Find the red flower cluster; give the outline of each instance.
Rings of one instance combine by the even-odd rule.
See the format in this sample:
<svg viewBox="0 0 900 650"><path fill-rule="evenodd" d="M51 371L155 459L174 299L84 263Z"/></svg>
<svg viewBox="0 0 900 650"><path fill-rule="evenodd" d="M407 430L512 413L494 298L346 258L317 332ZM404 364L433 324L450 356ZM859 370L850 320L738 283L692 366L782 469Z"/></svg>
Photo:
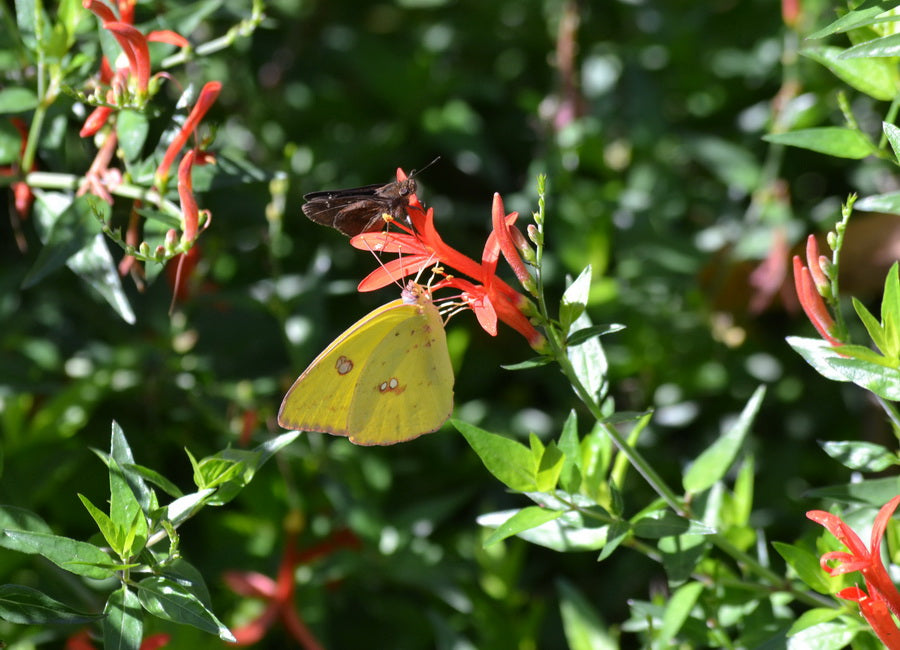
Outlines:
<svg viewBox="0 0 900 650"><path fill-rule="evenodd" d="M807 241L806 255L808 267L803 265L799 256L794 256L793 261L795 288L802 307L807 316L821 336L833 346L839 346L843 344L835 337L835 323L826 306L821 293L830 290L830 283L822 267L823 263L827 263L827 258L819 255L818 245L814 236L810 235Z"/></svg>
<svg viewBox="0 0 900 650"><path fill-rule="evenodd" d="M498 319L522 334L534 350L543 351L546 341L530 322L527 314L534 312L532 303L495 274L501 253L523 286L530 290L533 283L521 256L530 256L532 252L524 236L515 226L519 213L506 214L500 194L494 194L492 210L493 229L484 246L481 262L477 262L446 244L435 229L433 208L425 209L413 193L409 198L408 214L413 228L394 222L402 232L367 232L353 237L350 242L355 248L383 253L396 253L399 257L386 263L361 281L358 288L361 292L381 288L430 267L444 278L432 285L431 289L457 288L462 307L472 309L484 331L496 336ZM444 267L453 269L471 279L466 279L447 274ZM402 182L408 176L398 168L397 179Z"/></svg>
<svg viewBox="0 0 900 650"><path fill-rule="evenodd" d="M855 586L836 593L841 598L857 602L864 617L884 644L893 650L900 649L900 633L890 613L900 616L900 594L881 561L881 540L885 532L887 524L900 502L900 496L896 496L881 508L873 525L869 549L850 527L835 515L817 510L806 512L807 517L823 526L843 544L848 548L849 552L827 552L820 557L820 567L830 575L837 575L859 571L864 579L867 592Z"/></svg>
<svg viewBox="0 0 900 650"><path fill-rule="evenodd" d="M338 531L332 537L313 547L301 551L296 548L297 531L293 528L287 531L284 551L275 580L256 572L245 572L229 571L224 574L225 583L236 593L242 596L267 600L268 604L262 614L249 623L232 631L237 640L235 645L249 645L257 642L263 638L276 619L280 619L288 634L307 650L322 650L321 645L297 613L294 603L295 578L294 574L296 567L327 555L339 548L358 548L359 539L349 530Z"/></svg>
<svg viewBox="0 0 900 650"><path fill-rule="evenodd" d="M83 6L94 13L119 44L127 63L113 68L105 57L101 61L97 90L104 98L104 104L95 108L87 118L80 132L81 137L94 136L104 127L119 108L132 105L143 106L154 91L150 82L164 73L151 76L151 63L148 42L161 42L184 48L191 46L184 37L170 30L152 31L145 35L133 26L134 0L117 0L118 17L113 9L101 0L83 0ZM214 160L211 155L198 148L184 154L178 167L178 190L182 211L181 237L173 230L167 233L166 244L155 251L156 256L171 255L177 245L184 251L190 250L200 230L200 212L192 190L191 172L193 164L205 164ZM171 167L220 93L222 84L213 80L204 85L189 115L168 146L155 173L155 184L161 195L165 190ZM117 148L117 135L115 129L109 129L103 136L98 153L87 174L78 194L89 192L113 204L110 189L121 183L121 171L110 167ZM183 252L178 257L174 288L175 297L182 293L186 257ZM132 217L125 238L127 243L137 248L140 240L140 220ZM125 274L134 268L135 258L127 255L120 264L120 273ZM203 226L209 223L208 211Z"/></svg>

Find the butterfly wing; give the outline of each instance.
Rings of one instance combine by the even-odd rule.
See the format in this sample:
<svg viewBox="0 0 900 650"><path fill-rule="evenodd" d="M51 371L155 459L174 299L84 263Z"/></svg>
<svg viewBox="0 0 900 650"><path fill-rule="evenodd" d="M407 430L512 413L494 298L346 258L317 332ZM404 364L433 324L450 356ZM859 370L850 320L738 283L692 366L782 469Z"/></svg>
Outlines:
<svg viewBox="0 0 900 650"><path fill-rule="evenodd" d="M351 441L363 445L385 445L407 440L438 430L449 417L453 407L453 375L442 320L436 307L429 301L415 305L403 305L411 310L410 316L395 326L382 341L363 368L349 414L348 429Z"/></svg>
<svg viewBox="0 0 900 650"><path fill-rule="evenodd" d="M343 333L318 356L297 380L284 398L277 420L282 427L348 436L353 443L366 445L395 443L437 430L452 412L453 375L440 314L428 298L412 304L398 299L372 312Z"/></svg>

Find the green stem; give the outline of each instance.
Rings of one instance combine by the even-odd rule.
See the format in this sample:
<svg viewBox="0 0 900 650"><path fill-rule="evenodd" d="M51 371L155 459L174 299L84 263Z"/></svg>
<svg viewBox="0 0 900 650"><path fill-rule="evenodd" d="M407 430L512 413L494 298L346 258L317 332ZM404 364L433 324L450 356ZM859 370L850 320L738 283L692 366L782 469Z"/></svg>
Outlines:
<svg viewBox="0 0 900 650"><path fill-rule="evenodd" d="M156 190L125 183L108 188L111 194L127 198L144 201L157 207L162 212L179 219L181 218L181 211L177 205L161 196ZM75 191L85 182L85 177L71 174L35 171L26 175L24 180L31 188L51 189Z"/></svg>

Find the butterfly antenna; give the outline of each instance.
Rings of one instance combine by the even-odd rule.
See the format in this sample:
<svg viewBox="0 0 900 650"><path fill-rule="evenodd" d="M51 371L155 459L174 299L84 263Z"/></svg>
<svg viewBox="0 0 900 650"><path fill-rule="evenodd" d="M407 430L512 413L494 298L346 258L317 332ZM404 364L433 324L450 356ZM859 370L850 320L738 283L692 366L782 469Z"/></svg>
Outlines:
<svg viewBox="0 0 900 650"><path fill-rule="evenodd" d="M436 163L442 158L438 155L436 158L420 169L416 170L415 169L410 172L409 177L412 178L423 172Z"/></svg>

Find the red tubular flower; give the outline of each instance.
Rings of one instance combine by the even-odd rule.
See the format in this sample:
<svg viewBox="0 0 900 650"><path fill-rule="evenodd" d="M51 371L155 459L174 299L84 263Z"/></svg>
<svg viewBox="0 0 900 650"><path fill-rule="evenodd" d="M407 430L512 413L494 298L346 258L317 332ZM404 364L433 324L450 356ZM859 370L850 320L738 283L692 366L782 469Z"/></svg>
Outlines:
<svg viewBox="0 0 900 650"><path fill-rule="evenodd" d="M98 0L82 0L82 7L92 12L100 19L102 23L112 22L116 22L117 20L115 13L104 3ZM131 23L132 21L123 19L122 22Z"/></svg>
<svg viewBox="0 0 900 650"><path fill-rule="evenodd" d="M188 40L176 32L169 30L158 30L147 33L147 41L171 44L185 49L191 45Z"/></svg>
<svg viewBox="0 0 900 650"><path fill-rule="evenodd" d="M200 122L216 100L221 90L222 84L216 81L206 82L201 91L199 97L184 124L170 144L165 153L162 161L156 171L156 184L161 187L167 179L169 170L178 154L196 129Z"/></svg>
<svg viewBox="0 0 900 650"><path fill-rule="evenodd" d="M107 106L97 106L88 116L83 126L79 132L80 137L89 137L95 135L103 126L113 112L114 108Z"/></svg>
<svg viewBox="0 0 900 650"><path fill-rule="evenodd" d="M384 264L361 281L358 287L359 291L371 291L397 282L403 278L433 266L449 267L473 279L468 280L447 274L432 289L452 287L462 290L462 303L474 312L482 328L493 336L497 334L496 323L498 318L524 336L533 349L542 351L546 340L532 325L523 311L530 307L529 301L496 275L496 268L501 250L516 272L530 282L531 278L520 259L512 233L518 213L504 215L502 200L498 193L494 199L492 211L495 226L485 245L480 264L444 243L434 225L433 208L425 210L415 195L411 196L408 211L413 230L399 223L395 224L404 232L367 232L351 238L350 243L356 248L375 252L396 253L399 257ZM401 182L407 176L398 168L397 177Z"/></svg>
<svg viewBox="0 0 900 650"><path fill-rule="evenodd" d="M16 181L11 184L14 200L14 206L17 214L22 218L26 218L34 199L34 196L30 186L23 181ZM28 127L22 118L14 117L8 120L18 132L21 140L19 156L22 157L27 147L28 137ZM22 174L15 165L0 168L0 176L19 176ZM33 163L29 171L34 171L37 167L36 163Z"/></svg>
<svg viewBox="0 0 900 650"><path fill-rule="evenodd" d="M888 607L882 600L870 597L862 590L857 587L849 587L835 594L840 598L857 602L864 617L881 641L891 650L900 650L900 631L895 624Z"/></svg>
<svg viewBox="0 0 900 650"><path fill-rule="evenodd" d="M178 169L178 191L181 204L182 216L182 242L187 243L192 243L198 234L199 220L199 209L192 190L192 181L191 172L196 156L195 151L191 150L183 157Z"/></svg>
<svg viewBox="0 0 900 650"><path fill-rule="evenodd" d="M836 324L827 309L823 299L816 287L821 282L827 284L827 280L822 270L814 235L810 235L807 246L807 260L810 267L804 267L799 256L794 256L793 261L794 279L797 295L803 309L809 319L821 336L833 346L841 346L841 342L832 335Z"/></svg>
<svg viewBox="0 0 900 650"><path fill-rule="evenodd" d="M296 550L296 531L289 531L286 536L286 546L278 571L276 580L255 572L225 572L224 581L236 593L243 596L268 600L269 604L260 616L242 627L232 630L238 645L249 645L262 639L276 618L280 618L288 633L307 650L320 650L322 646L296 612L293 600L295 586L294 573L297 566L327 554L340 547L357 547L358 539L348 531L340 531L323 543L304 552Z"/></svg>
<svg viewBox="0 0 900 650"><path fill-rule="evenodd" d="M134 12L135 0L118 0L117 4L122 22L133 24L134 20Z"/></svg>
<svg viewBox="0 0 900 650"><path fill-rule="evenodd" d="M842 590L838 596L859 602L863 614L883 641L888 643L880 630L886 626L887 621L891 621L891 638L897 639L898 631L887 611L900 615L900 595L881 561L880 546L887 524L900 502L900 494L885 504L879 511L872 529L869 550L854 531L835 515L816 510L805 513L808 518L822 525L844 545L848 548L849 552L827 552L820 557L820 567L830 575L838 575L858 571L863 575L868 593L863 598L855 591ZM900 648L900 644L888 647Z"/></svg>
<svg viewBox="0 0 900 650"><path fill-rule="evenodd" d="M113 22L104 22L104 27L113 34L128 59L130 71L136 81L138 93L142 95L146 93L149 85L151 68L149 50L146 37L138 30L132 26L123 22L111 21Z"/></svg>
<svg viewBox="0 0 900 650"><path fill-rule="evenodd" d="M506 215L502 199L499 193L495 193L493 198L492 211L492 219L493 231L490 237L495 237L500 251L514 272L520 283L527 288L533 287L533 281L520 256L514 236L518 234L519 246L524 238L514 225L518 215L517 211Z"/></svg>
<svg viewBox="0 0 900 650"><path fill-rule="evenodd" d="M801 16L802 9L800 0L782 0L781 5L781 11L783 20L786 25L791 28L795 28L797 25Z"/></svg>

